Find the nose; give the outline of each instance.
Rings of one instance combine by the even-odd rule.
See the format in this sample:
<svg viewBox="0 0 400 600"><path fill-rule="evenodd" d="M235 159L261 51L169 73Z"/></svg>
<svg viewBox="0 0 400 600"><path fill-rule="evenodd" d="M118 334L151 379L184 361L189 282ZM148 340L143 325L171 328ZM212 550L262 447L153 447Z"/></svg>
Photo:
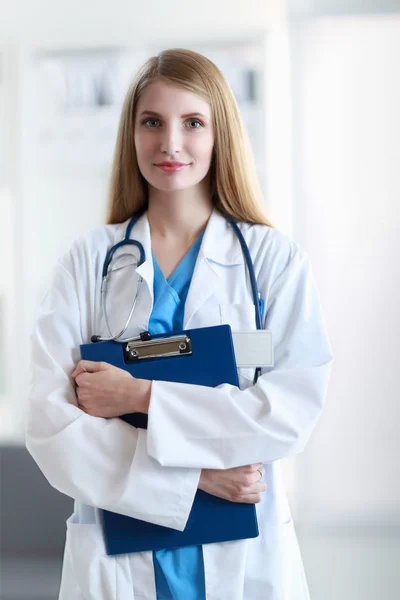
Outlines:
<svg viewBox="0 0 400 600"><path fill-rule="evenodd" d="M164 127L162 131L160 131L161 136L160 143L160 149L163 154L167 154L169 156L173 156L180 153L182 149L183 140L182 139L182 134L177 126L171 125Z"/></svg>

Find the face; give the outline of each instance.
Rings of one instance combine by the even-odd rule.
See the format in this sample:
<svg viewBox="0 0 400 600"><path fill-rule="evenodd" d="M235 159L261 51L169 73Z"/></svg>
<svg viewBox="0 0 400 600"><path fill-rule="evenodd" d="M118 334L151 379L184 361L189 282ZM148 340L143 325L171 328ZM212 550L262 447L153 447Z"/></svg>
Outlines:
<svg viewBox="0 0 400 600"><path fill-rule="evenodd" d="M206 177L211 165L214 137L211 109L210 105L200 97L184 89L161 82L154 82L145 88L138 103L135 121L135 144L139 169L149 184L158 190L169 192L198 187Z"/></svg>

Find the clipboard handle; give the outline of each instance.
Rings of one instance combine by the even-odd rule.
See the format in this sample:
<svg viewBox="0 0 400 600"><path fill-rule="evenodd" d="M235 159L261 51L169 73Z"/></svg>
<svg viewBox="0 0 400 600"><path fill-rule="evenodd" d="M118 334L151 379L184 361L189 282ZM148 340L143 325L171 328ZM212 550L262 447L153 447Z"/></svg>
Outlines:
<svg viewBox="0 0 400 600"><path fill-rule="evenodd" d="M124 348L124 353L126 362L134 362L145 359L159 358L182 355L192 355L192 342L190 336L186 334L144 341L137 340L128 342Z"/></svg>

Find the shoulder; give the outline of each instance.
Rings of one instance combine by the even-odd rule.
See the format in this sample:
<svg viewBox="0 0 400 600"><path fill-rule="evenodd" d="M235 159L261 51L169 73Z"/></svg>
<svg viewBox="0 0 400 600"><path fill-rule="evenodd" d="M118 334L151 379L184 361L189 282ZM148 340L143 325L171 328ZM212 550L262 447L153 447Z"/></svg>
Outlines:
<svg viewBox="0 0 400 600"><path fill-rule="evenodd" d="M89 265L94 266L104 261L105 255L108 249L123 237L127 222L117 224L97 226L74 238L71 243L69 248L59 259L58 264L72 275L87 269Z"/></svg>
<svg viewBox="0 0 400 600"><path fill-rule="evenodd" d="M290 265L296 263L300 265L308 262L308 254L304 248L295 240L290 236L273 227L263 225L244 223L243 222L238 224L249 248L250 253L252 257L256 271L268 269L270 277L274 279L280 275Z"/></svg>

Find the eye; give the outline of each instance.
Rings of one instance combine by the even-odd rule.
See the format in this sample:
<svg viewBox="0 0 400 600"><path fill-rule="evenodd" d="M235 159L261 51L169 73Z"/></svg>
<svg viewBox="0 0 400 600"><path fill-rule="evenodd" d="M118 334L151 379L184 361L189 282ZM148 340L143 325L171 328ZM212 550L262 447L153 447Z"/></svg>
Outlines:
<svg viewBox="0 0 400 600"><path fill-rule="evenodd" d="M154 118L149 118L151 119L145 119L147 120L143 121L143 125L144 125L149 128L154 128L158 127L159 123L159 120Z"/></svg>
<svg viewBox="0 0 400 600"><path fill-rule="evenodd" d="M203 124L200 120L196 119L189 119L187 122L190 129L197 129L203 126Z"/></svg>

